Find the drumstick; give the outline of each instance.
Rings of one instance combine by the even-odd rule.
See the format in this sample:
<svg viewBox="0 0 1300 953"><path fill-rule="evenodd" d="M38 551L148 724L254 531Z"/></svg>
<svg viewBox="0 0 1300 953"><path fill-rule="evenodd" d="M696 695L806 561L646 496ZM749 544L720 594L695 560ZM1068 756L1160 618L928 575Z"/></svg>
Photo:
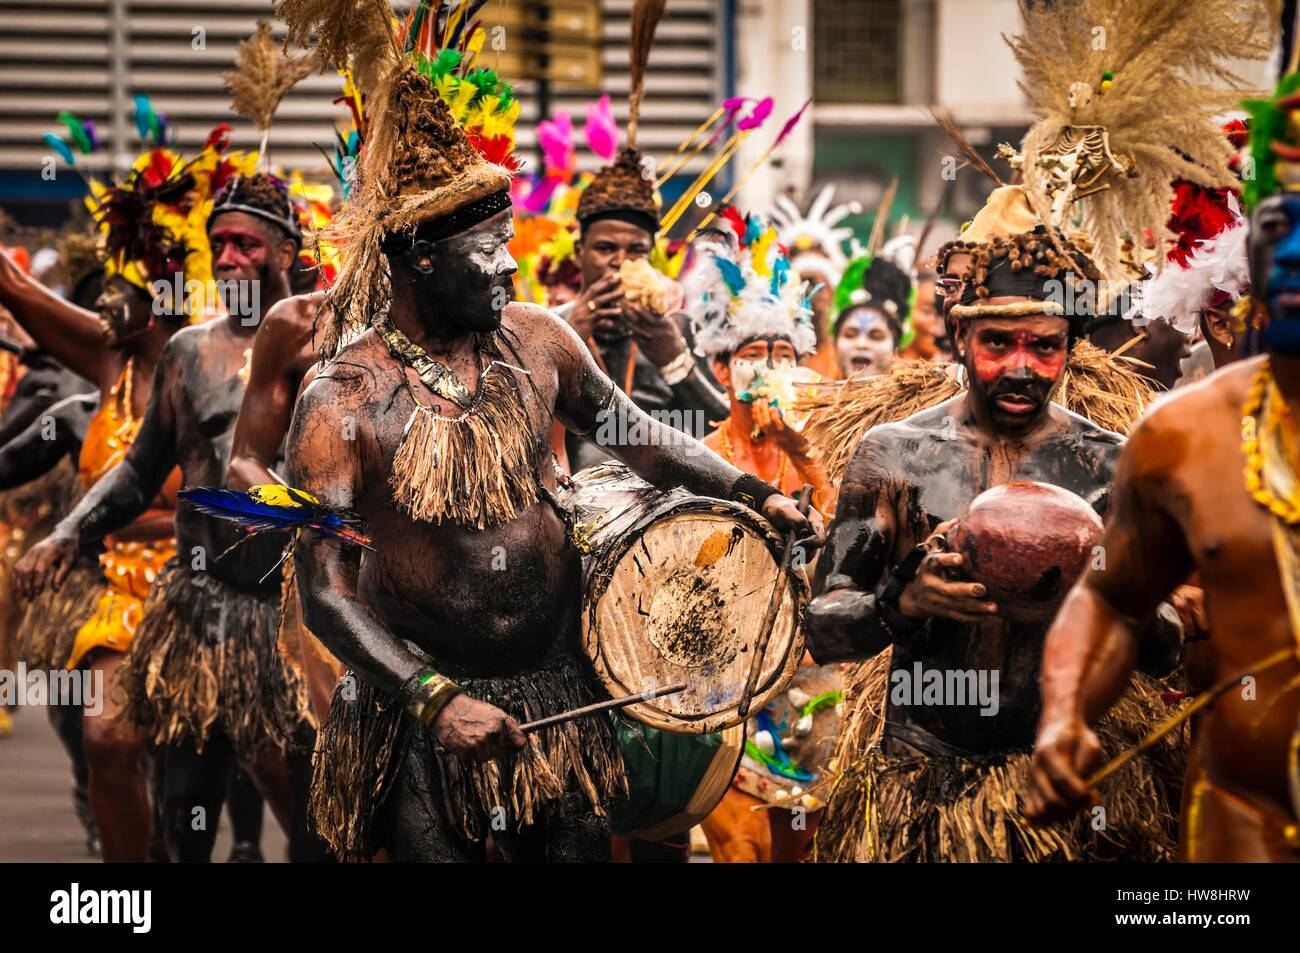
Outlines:
<svg viewBox="0 0 1300 953"><path fill-rule="evenodd" d="M777 580L754 648L754 652L745 686L738 709L738 714L742 719L748 716L749 708L761 669L764 655L773 630L784 592L795 541L795 530L790 530L779 568ZM801 514L807 515L811 501L812 487L805 483L798 498L798 509Z"/></svg>
<svg viewBox="0 0 1300 953"><path fill-rule="evenodd" d="M526 723L520 726L521 730L527 733L551 725L563 723L589 714L626 707L632 704L682 692L688 687L686 682L651 692L646 692L610 699Z"/></svg>

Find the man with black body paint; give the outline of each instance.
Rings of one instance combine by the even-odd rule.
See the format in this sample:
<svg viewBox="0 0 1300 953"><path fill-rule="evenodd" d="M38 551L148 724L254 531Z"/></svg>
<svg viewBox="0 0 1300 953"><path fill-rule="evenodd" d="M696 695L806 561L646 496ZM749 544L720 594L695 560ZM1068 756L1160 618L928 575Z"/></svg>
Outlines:
<svg viewBox="0 0 1300 953"><path fill-rule="evenodd" d="M997 245L969 248L989 277L978 290L968 270L960 304L950 312L969 390L901 422L872 428L861 441L843 479L825 554L816 568L815 597L807 617L808 647L818 663L869 658L892 646L890 677L915 670L998 672L1000 696L995 714L982 713L978 705L917 705L890 690L881 744L864 758L911 759L939 775L967 778L943 794L917 781L916 795L926 807L913 817L880 817L879 843L870 859L1042 859L1015 854L1017 837L1009 835L1008 856L979 853L958 856L964 845L941 847L929 817L948 808L953 790L976 790L966 774L972 765L1000 764L1031 746L1041 705L1038 676L1047 624L1003 620L981 584L963 577L963 555L945 550L941 539L974 498L988 488L1012 481L1031 480L1068 488L1104 516L1122 438L1051 402L1081 323L1050 300L1050 289L1028 268L1014 275L1006 259L990 252ZM1156 623L1145 646L1151 667L1167 671L1178 632L1166 623ZM1047 249L1046 234L1041 230L1012 239L1060 277L1075 266Z"/></svg>
<svg viewBox="0 0 1300 953"><path fill-rule="evenodd" d="M394 295L388 320L476 393L484 379L480 350L485 337L499 342L503 360L488 373L510 373L528 414L530 456L542 489L538 498L510 521L483 529L414 520L395 505L389 476L416 398L444 415L456 415L458 407L422 388L417 373L396 360L374 329L359 335L305 390L296 409L288 453L292 482L334 506L359 511L375 548L372 554L326 542L307 543L297 551L299 583L308 623L336 655L387 696L396 698L429 729L415 733L383 810L383 828L393 860L472 859L483 850L459 833L438 808L440 779L423 749L434 741L459 760L490 758L520 749L526 743L513 716L464 690L426 698L423 687L434 674L471 683L505 677L523 678L576 657L580 604L579 556L551 494L557 489L555 471L547 465L552 419L580 435L593 432L603 411L623 414L658 435L663 425L650 420L601 372L579 337L550 311L524 303L492 304L506 299L515 264L505 247L513 233L508 207L461 231L388 257ZM684 485L696 493L725 497L742 493L781 529L819 536L819 519L800 516L794 503L685 437L663 435L645 445L609 448L640 475L658 486ZM510 858L599 859L609 856L609 824L569 791L563 808L542 822L492 834L498 850ZM503 552L508 574L493 573L493 558ZM355 422L355 439L346 437L348 421ZM412 265L421 250L432 260Z"/></svg>
<svg viewBox="0 0 1300 953"><path fill-rule="evenodd" d="M62 580L81 544L119 529L144 510L174 466L180 466L185 487L224 485L233 428L243 395L251 344L262 315L233 306L226 314L175 333L162 353L151 397L136 440L122 462L94 487L48 539L35 547L25 573L35 587ZM198 724L204 717L181 709L189 700L166 699L183 728L179 731L164 723L150 726L168 737L163 749L164 829L170 856L177 861L209 861L232 761L243 763L291 840L290 856L298 860L322 859L321 844L306 831L306 793L310 744L286 675L268 670L247 675L279 698L263 698L263 704L282 711L289 738L235 730L233 713L222 713L213 725ZM232 645L272 636L271 644L243 649L273 668L280 662L273 637L279 613L280 575L275 570L286 540L274 533L248 539L240 529L181 504L176 512L177 559L154 585L138 638L146 645L151 613L191 613L164 595L169 576L200 605L240 601L264 622L256 626L240 611L195 611L185 637L203 640L212 652L222 640ZM301 240L284 188L260 174L233 182L217 199L208 226L215 278L238 292L241 302L257 301L266 309L290 294L288 274ZM135 668L155 662L142 652L130 657ZM192 811L201 806L210 823L194 825ZM218 697L232 691L230 684L218 684Z"/></svg>

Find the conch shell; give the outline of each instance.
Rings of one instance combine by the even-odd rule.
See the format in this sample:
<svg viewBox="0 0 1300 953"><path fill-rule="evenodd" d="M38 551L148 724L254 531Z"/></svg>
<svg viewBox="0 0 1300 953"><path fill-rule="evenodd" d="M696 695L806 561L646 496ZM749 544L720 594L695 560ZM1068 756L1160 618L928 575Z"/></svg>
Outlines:
<svg viewBox="0 0 1300 953"><path fill-rule="evenodd" d="M668 312L670 301L670 289L667 279L651 265L648 259L644 258L625 259L618 270L624 297L629 303L643 306L660 314Z"/></svg>

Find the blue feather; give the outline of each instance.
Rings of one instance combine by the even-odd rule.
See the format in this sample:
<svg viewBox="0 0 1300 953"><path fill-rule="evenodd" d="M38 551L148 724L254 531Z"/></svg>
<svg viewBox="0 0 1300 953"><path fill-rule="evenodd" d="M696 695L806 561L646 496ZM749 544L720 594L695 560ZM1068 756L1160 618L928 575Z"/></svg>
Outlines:
<svg viewBox="0 0 1300 953"><path fill-rule="evenodd" d="M751 245L761 237L763 233L763 223L759 216L750 214L747 219L746 226L746 231L743 239L742 244L746 246Z"/></svg>
<svg viewBox="0 0 1300 953"><path fill-rule="evenodd" d="M773 271L771 283L771 293L775 298L780 296L782 286L789 278L790 266L788 260L783 256L777 259L773 265Z"/></svg>
<svg viewBox="0 0 1300 953"><path fill-rule="evenodd" d="M741 268L733 262L715 255L713 256L722 277L733 297L740 295L745 289L745 280Z"/></svg>
<svg viewBox="0 0 1300 953"><path fill-rule="evenodd" d="M254 499L248 493L208 487L197 487L181 491L180 498L206 515L236 523L254 533L278 530L311 529L330 537L368 546L369 540L352 527L360 522L357 517L312 503L290 489L290 495L303 505L295 506L284 506L265 503Z"/></svg>

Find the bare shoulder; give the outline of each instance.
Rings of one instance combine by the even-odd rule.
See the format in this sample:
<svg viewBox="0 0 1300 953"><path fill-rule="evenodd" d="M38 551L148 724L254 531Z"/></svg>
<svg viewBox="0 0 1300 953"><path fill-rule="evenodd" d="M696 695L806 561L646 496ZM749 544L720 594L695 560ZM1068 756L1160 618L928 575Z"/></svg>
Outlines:
<svg viewBox="0 0 1300 953"><path fill-rule="evenodd" d="M502 326L527 340L532 339L577 341L577 337L568 324L556 313L538 304L516 301L507 305L503 312Z"/></svg>
<svg viewBox="0 0 1300 953"><path fill-rule="evenodd" d="M202 350L206 344L225 321L221 319L215 319L196 324L190 324L176 331L168 340L163 351L161 364L165 366L175 364L179 359L188 357Z"/></svg>
<svg viewBox="0 0 1300 953"><path fill-rule="evenodd" d="M511 302L503 313L502 330L506 339L520 351L520 357L530 363L547 362L554 366L575 366L587 353L585 345L564 319L551 310L536 304L524 302Z"/></svg>
<svg viewBox="0 0 1300 953"><path fill-rule="evenodd" d="M295 335L310 334L316 321L317 313L325 299L325 291L314 291L306 294L290 296L274 304L265 314L258 335L259 339L264 335Z"/></svg>
<svg viewBox="0 0 1300 953"><path fill-rule="evenodd" d="M1260 356L1233 363L1196 382L1161 396L1137 425L1130 440L1142 440L1157 436L1222 436L1234 442L1240 439L1240 423L1241 411L1251 385L1265 358Z"/></svg>
<svg viewBox="0 0 1300 953"><path fill-rule="evenodd" d="M372 399L382 381L399 376L400 371L393 369L390 355L380 339L371 329L347 342L335 356L321 366L299 397L298 407L309 406L315 408L357 408Z"/></svg>
<svg viewBox="0 0 1300 953"><path fill-rule="evenodd" d="M921 445L934 441L948 442L957 439L956 423L960 416L961 394L900 420L878 425L868 430L859 443L859 448L872 448L876 452L886 452L905 455L919 449Z"/></svg>

